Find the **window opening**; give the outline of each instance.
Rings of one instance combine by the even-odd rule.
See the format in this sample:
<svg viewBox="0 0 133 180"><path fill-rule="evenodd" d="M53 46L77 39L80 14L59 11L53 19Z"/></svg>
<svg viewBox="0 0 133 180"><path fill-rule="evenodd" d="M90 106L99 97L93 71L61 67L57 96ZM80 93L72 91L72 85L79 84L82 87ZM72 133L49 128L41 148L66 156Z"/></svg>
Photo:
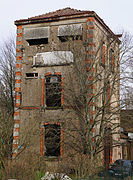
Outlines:
<svg viewBox="0 0 133 180"><path fill-rule="evenodd" d="M35 45L48 44L48 38L43 38L39 39L31 39L26 41L28 42L30 46Z"/></svg>
<svg viewBox="0 0 133 180"><path fill-rule="evenodd" d="M60 140L61 140L60 138L61 134L60 125L54 124L49 124L44 126L45 128L44 143L45 149L44 147L45 152L44 152L46 156L59 156L60 154Z"/></svg>
<svg viewBox="0 0 133 180"><path fill-rule="evenodd" d="M64 42L68 41L68 37L66 36L59 36L59 40L62 42Z"/></svg>
<svg viewBox="0 0 133 180"><path fill-rule="evenodd" d="M38 78L38 73L26 73L26 78Z"/></svg>
<svg viewBox="0 0 133 180"><path fill-rule="evenodd" d="M107 170L109 167L110 162L111 164L112 156L112 133L110 128L105 128L104 133L104 165Z"/></svg>
<svg viewBox="0 0 133 180"><path fill-rule="evenodd" d="M104 42L102 40L100 50L100 65L104 67L105 67L105 55L106 51L105 53L106 49Z"/></svg>
<svg viewBox="0 0 133 180"><path fill-rule="evenodd" d="M61 107L61 76L59 75L54 75L52 76L46 76L46 103L47 107Z"/></svg>
<svg viewBox="0 0 133 180"><path fill-rule="evenodd" d="M77 40L82 40L82 36L80 35L76 35L74 36L59 36L59 40L62 42L66 42L72 40L72 41Z"/></svg>
<svg viewBox="0 0 133 180"><path fill-rule="evenodd" d="M110 112L110 108L111 96L111 92L110 85L109 81L105 83L104 86L104 93L103 91L104 102L105 104L104 105L107 112L108 114Z"/></svg>
<svg viewBox="0 0 133 180"><path fill-rule="evenodd" d="M110 69L113 73L114 72L115 60L114 56L114 52L111 48L109 54L109 59L110 63L109 61L110 65Z"/></svg>

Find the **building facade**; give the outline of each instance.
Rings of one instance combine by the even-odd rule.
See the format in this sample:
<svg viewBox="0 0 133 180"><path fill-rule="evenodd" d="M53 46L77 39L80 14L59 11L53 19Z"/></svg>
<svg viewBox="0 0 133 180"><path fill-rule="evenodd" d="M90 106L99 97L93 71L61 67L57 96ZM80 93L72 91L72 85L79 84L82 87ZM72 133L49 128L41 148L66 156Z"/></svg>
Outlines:
<svg viewBox="0 0 133 180"><path fill-rule="evenodd" d="M14 21L17 28L16 57L15 108L14 118L13 151L13 157L15 158L20 150L26 146L42 156L51 157L63 157L65 154L77 152L89 153L90 156L101 151L101 155L104 163L107 167L109 163L113 162L117 159L121 158L121 149L119 143L120 138L119 133L119 84L118 80L119 78L118 53L120 40L118 38L95 12L91 11L82 11L69 8L65 8L54 12L30 18Z"/></svg>

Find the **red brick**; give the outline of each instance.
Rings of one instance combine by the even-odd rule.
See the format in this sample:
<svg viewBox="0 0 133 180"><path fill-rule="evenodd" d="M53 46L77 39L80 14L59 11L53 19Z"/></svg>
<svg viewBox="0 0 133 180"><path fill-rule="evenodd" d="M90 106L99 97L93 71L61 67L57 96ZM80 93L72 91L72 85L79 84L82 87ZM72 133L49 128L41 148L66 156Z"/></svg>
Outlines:
<svg viewBox="0 0 133 180"><path fill-rule="evenodd" d="M20 130L20 128L15 128L14 132L19 132Z"/></svg>
<svg viewBox="0 0 133 180"><path fill-rule="evenodd" d="M20 49L16 49L16 52L21 52L21 50Z"/></svg>
<svg viewBox="0 0 133 180"><path fill-rule="evenodd" d="M22 60L22 56L16 56L16 60Z"/></svg>
<svg viewBox="0 0 133 180"><path fill-rule="evenodd" d="M61 72L55 72L55 75L61 75Z"/></svg>
<svg viewBox="0 0 133 180"><path fill-rule="evenodd" d="M86 19L88 20L86 21L95 21L94 17L90 17Z"/></svg>
<svg viewBox="0 0 133 180"><path fill-rule="evenodd" d="M22 64L16 64L16 68L21 68L22 66Z"/></svg>
<svg viewBox="0 0 133 180"><path fill-rule="evenodd" d="M18 140L19 138L19 136L14 136L13 138L14 140Z"/></svg>
<svg viewBox="0 0 133 180"><path fill-rule="evenodd" d="M18 148L18 144L13 144L13 148L16 149L14 148Z"/></svg>
<svg viewBox="0 0 133 180"><path fill-rule="evenodd" d="M18 83L16 84L21 83L21 79L16 79L15 83Z"/></svg>
<svg viewBox="0 0 133 180"><path fill-rule="evenodd" d="M17 88L19 87L15 88L15 92L20 92L21 90L21 88Z"/></svg>
<svg viewBox="0 0 133 180"><path fill-rule="evenodd" d="M94 38L94 34L91 34L87 33L87 38L89 39L90 38Z"/></svg>
<svg viewBox="0 0 133 180"><path fill-rule="evenodd" d="M89 64L93 62L91 61L93 60L89 59L87 60L87 64Z"/></svg>
<svg viewBox="0 0 133 180"><path fill-rule="evenodd" d="M16 112L15 111L14 116L19 116L20 114L20 112Z"/></svg>
<svg viewBox="0 0 133 180"><path fill-rule="evenodd" d="M17 45L21 45L22 43L22 41L17 41L16 43Z"/></svg>
<svg viewBox="0 0 133 180"><path fill-rule="evenodd" d="M17 36L18 37L22 37L22 33L18 33Z"/></svg>
<svg viewBox="0 0 133 180"><path fill-rule="evenodd" d="M52 73L50 72L46 73L45 72L45 76L52 75Z"/></svg>
<svg viewBox="0 0 133 180"><path fill-rule="evenodd" d="M95 128L92 128L91 132L92 131L93 134L95 132Z"/></svg>
<svg viewBox="0 0 133 180"><path fill-rule="evenodd" d="M14 120L14 124L20 124L20 120Z"/></svg>
<svg viewBox="0 0 133 180"><path fill-rule="evenodd" d="M89 25L88 24L87 29L94 29L94 26L93 25Z"/></svg>
<svg viewBox="0 0 133 180"><path fill-rule="evenodd" d="M95 113L95 111L91 111L91 114L94 115Z"/></svg>
<svg viewBox="0 0 133 180"><path fill-rule="evenodd" d="M22 29L22 26L17 26L17 29Z"/></svg>
<svg viewBox="0 0 133 180"><path fill-rule="evenodd" d="M20 103L16 103L15 106L16 107L20 107Z"/></svg>
<svg viewBox="0 0 133 180"><path fill-rule="evenodd" d="M18 153L13 153L12 157L15 158L16 158Z"/></svg>
<svg viewBox="0 0 133 180"><path fill-rule="evenodd" d="M21 72L16 72L16 76L20 76L21 74Z"/></svg>
<svg viewBox="0 0 133 180"><path fill-rule="evenodd" d="M90 80L94 80L94 78L95 77L91 76L87 79Z"/></svg>
<svg viewBox="0 0 133 180"><path fill-rule="evenodd" d="M90 124L93 124L94 120L92 119L90 119Z"/></svg>

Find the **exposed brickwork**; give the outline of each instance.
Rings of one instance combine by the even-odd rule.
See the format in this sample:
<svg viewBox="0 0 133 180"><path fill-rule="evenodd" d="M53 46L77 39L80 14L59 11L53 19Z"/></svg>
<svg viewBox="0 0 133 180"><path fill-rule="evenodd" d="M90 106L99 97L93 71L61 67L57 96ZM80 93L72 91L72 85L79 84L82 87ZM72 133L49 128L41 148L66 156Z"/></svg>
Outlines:
<svg viewBox="0 0 133 180"><path fill-rule="evenodd" d="M90 121L90 125L92 125L92 127L94 122L93 117L95 113L94 109L93 111L94 105L94 98L93 100L94 93L94 89L95 87L93 83L94 79L94 71L93 62L94 64L93 60L95 55L95 28L94 23L95 19L94 17L90 17L88 18L87 19L87 29L86 27L87 35L87 45L88 43L87 50L87 57L88 57L86 62L87 66L87 69L86 69L88 73L88 89L89 95L88 93L89 108L89 112L88 110ZM95 127L93 127L91 131L92 135L92 145L94 151L95 149L95 139L93 138L94 136L95 131Z"/></svg>
<svg viewBox="0 0 133 180"><path fill-rule="evenodd" d="M31 110L40 109L40 107L30 106L24 106L26 107L21 107L22 110Z"/></svg>
<svg viewBox="0 0 133 180"><path fill-rule="evenodd" d="M44 127L43 127L39 130L41 131L40 134L40 156L43 156L44 152Z"/></svg>
<svg viewBox="0 0 133 180"><path fill-rule="evenodd" d="M17 43L16 56L16 70L15 87L15 95L16 99L14 115L14 125L13 142L13 158L15 158L17 156L19 143L19 139L20 125L20 104L21 98L20 94L21 90L21 70L22 64L21 66L22 59L22 55L21 51L22 45L22 26L18 26L17 29L17 40L16 45Z"/></svg>
<svg viewBox="0 0 133 180"><path fill-rule="evenodd" d="M44 154L44 126L47 125L52 124L56 124L62 126L61 125L60 122L56 122L58 121L54 122L48 122L43 124L40 130L40 156L43 156ZM63 128L61 127L60 130L60 156L64 155L63 154Z"/></svg>
<svg viewBox="0 0 133 180"><path fill-rule="evenodd" d="M107 27L99 17L94 12L86 11L82 11L66 8L61 10L35 17L24 20L17 21L14 23L23 25L24 31L25 29L45 27L48 25L48 22L52 22L49 31L48 43L40 46L33 45L28 44L25 37L23 38L22 30L22 26L17 26L16 59L16 70L15 91L16 95L15 98L16 100L14 117L13 152L13 158L17 156L19 143L20 123L21 120L21 124L22 132L25 131L26 123L29 122L34 125L35 118L38 122L37 128L40 127L40 133L35 135L38 137L32 140L31 141L32 146L33 144L33 149L39 153L39 149L36 148L36 144L39 144L38 139L40 136L40 155L43 156L44 155L45 125L52 124L57 124L61 126L60 147L60 157L65 153L65 141L63 146L63 137L66 141L66 136L65 131L62 127L66 128L68 122L69 127L69 116L76 121L75 114L68 115L68 121L65 122L67 111L71 113L71 104L69 107L69 103L65 108L64 101L64 80L68 81L66 76L65 80L63 74L67 75L67 73L72 67L72 63L69 67L68 63L67 67L58 65L57 67L55 63L51 68L50 64L45 66L32 66L36 60L39 62L39 59L35 59L36 53L40 53L63 50L66 51L68 47L62 44L64 43L57 39L58 26L66 24L82 24L83 32L86 31L83 35L82 40L78 40L73 39L76 43L79 42L79 44L86 39L85 45L86 51L86 70L88 74L87 80L88 84L88 103L89 107L87 111L87 115L91 134L90 141L91 139L91 149L96 150L95 147L96 142L95 140L95 136L97 132L97 127L94 126L95 115L96 113L94 95L96 91L97 86L94 86L95 76L94 74L96 70L94 65L94 61L96 50L96 41L97 27L102 34L102 27L106 31L113 36L115 36ZM46 91L45 93L46 80L45 76L49 75L61 75L61 106L63 106L63 109L59 108L55 109L50 107L46 108ZM55 43L55 47L51 48L53 42ZM103 61L105 65L105 58L103 55ZM103 48L103 54L107 50ZM112 160L112 151L110 157ZM45 57L41 60L45 61ZM22 65L23 67L23 71L21 71ZM119 149L116 154L121 150ZM64 44L68 44L66 41ZM60 49L60 45L63 46ZM21 55L23 50L23 56ZM120 93L117 91L118 95ZM29 74L29 79L28 76L28 72Z"/></svg>
<svg viewBox="0 0 133 180"><path fill-rule="evenodd" d="M60 155L62 158L63 154L63 128L61 128L61 135L60 139L61 137L60 148Z"/></svg>

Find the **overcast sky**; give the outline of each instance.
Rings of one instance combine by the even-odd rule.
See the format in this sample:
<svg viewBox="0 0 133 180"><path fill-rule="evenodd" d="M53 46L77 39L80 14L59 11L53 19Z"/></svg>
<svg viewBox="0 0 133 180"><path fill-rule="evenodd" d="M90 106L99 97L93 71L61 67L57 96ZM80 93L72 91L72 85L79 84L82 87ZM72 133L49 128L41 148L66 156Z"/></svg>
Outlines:
<svg viewBox="0 0 133 180"><path fill-rule="evenodd" d="M2 39L8 39L6 38L10 36L10 34L15 34L16 32L16 28L14 24L15 19L16 20L30 17L43 14L60 9L64 8L69 7L81 10L94 10L114 32L118 32L122 28L127 31L133 34L133 0L0 0L0 18L1 16L0 23L0 41L4 40Z"/></svg>

